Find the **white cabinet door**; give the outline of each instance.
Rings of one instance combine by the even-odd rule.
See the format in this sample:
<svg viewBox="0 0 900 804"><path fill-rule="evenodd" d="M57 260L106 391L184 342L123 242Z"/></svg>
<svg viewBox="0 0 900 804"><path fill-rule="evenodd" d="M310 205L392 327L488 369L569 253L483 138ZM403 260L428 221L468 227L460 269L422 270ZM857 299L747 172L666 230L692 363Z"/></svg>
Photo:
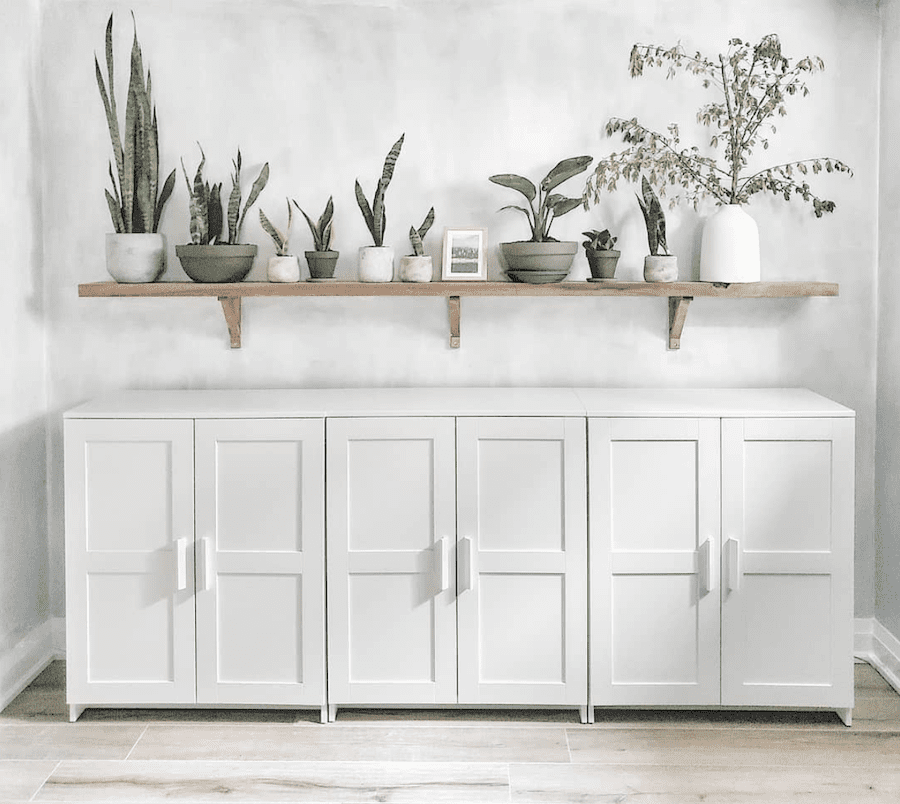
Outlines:
<svg viewBox="0 0 900 804"><path fill-rule="evenodd" d="M324 705L324 422L320 419L198 420L196 422L197 639L197 683L199 703Z"/></svg>
<svg viewBox="0 0 900 804"><path fill-rule="evenodd" d="M591 600L591 705L698 705L719 703L719 625L718 555L720 539L719 419L663 419L593 418L589 419Z"/></svg>
<svg viewBox="0 0 900 804"><path fill-rule="evenodd" d="M852 552L853 548L854 424L852 419L731 419L723 421L723 476L722 703L728 705L763 705L853 707Z"/></svg>
<svg viewBox="0 0 900 804"><path fill-rule="evenodd" d="M585 419L505 417L501 418L460 418L457 423L458 563L458 670L460 704L587 705L587 572Z"/></svg>
<svg viewBox="0 0 900 804"><path fill-rule="evenodd" d="M456 701L456 616L454 580L455 488L454 420L450 418L335 418L327 420L327 604L330 705L379 703L408 704L450 703Z"/></svg>
<svg viewBox="0 0 900 804"><path fill-rule="evenodd" d="M194 659L193 546L193 422L181 420L71 420L65 422L65 469L67 620L67 697L70 704L181 704L195 701Z"/></svg>

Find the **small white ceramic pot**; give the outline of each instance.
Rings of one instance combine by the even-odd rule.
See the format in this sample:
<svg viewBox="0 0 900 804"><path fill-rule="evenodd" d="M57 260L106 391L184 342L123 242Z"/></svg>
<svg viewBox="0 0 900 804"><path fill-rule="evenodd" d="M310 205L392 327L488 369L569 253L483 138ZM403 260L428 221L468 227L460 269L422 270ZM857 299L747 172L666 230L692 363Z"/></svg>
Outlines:
<svg viewBox="0 0 900 804"><path fill-rule="evenodd" d="M645 256L643 275L646 282L673 282L678 280L677 256L672 255L649 255Z"/></svg>
<svg viewBox="0 0 900 804"><path fill-rule="evenodd" d="M400 257L399 271L400 279L405 282L430 282L433 277L433 265L431 256L408 255Z"/></svg>
<svg viewBox="0 0 900 804"><path fill-rule="evenodd" d="M394 248L387 246L366 246L359 249L359 281L364 282L391 282L393 278Z"/></svg>
<svg viewBox="0 0 900 804"><path fill-rule="evenodd" d="M285 256L273 256L268 260L267 274L269 282L279 282L286 283L300 281L300 267L298 257L290 254Z"/></svg>
<svg viewBox="0 0 900 804"><path fill-rule="evenodd" d="M157 281L166 269L166 237L161 233L107 233L106 238L106 253L107 269L110 275L119 283L147 283Z"/></svg>

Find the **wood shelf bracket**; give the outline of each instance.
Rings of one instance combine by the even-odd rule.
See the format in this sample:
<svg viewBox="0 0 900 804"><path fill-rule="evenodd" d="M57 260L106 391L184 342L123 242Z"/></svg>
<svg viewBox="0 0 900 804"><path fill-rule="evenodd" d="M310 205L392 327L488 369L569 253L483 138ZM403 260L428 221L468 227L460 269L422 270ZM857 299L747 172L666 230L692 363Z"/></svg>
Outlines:
<svg viewBox="0 0 900 804"><path fill-rule="evenodd" d="M241 296L220 296L218 298L222 306L231 341L231 349L237 349L241 348Z"/></svg>
<svg viewBox="0 0 900 804"><path fill-rule="evenodd" d="M688 296L674 296L669 298L669 325L668 350L676 350L680 349L680 341L687 314L688 307L693 298Z"/></svg>
<svg viewBox="0 0 900 804"><path fill-rule="evenodd" d="M450 295L448 297L448 308L450 324L450 333L449 344L452 349L460 348L460 324L461 304L459 296Z"/></svg>

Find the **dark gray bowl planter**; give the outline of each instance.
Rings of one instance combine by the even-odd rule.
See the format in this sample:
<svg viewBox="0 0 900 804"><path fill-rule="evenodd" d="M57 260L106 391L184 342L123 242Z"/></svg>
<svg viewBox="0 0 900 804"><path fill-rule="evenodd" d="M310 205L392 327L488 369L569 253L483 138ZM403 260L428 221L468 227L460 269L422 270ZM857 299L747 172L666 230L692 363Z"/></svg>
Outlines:
<svg viewBox="0 0 900 804"><path fill-rule="evenodd" d="M605 250L601 249L585 248L586 256L590 268L592 279L602 279L611 280L614 278L617 265L621 252L617 250Z"/></svg>
<svg viewBox="0 0 900 804"><path fill-rule="evenodd" d="M529 270L558 271L568 272L574 259L578 246L575 241L568 241L526 242L517 242L501 243L501 250L508 269L515 271Z"/></svg>
<svg viewBox="0 0 900 804"><path fill-rule="evenodd" d="M205 283L229 283L242 281L252 268L257 249L257 245L229 245L225 244L215 245L202 245L189 244L176 246L176 253L186 274L194 281Z"/></svg>

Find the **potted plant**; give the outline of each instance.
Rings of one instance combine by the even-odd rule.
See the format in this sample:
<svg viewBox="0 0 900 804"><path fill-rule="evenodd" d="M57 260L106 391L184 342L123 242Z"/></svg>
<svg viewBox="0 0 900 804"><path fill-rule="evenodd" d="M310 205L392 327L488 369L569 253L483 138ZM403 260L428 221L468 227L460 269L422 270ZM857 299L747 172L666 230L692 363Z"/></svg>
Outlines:
<svg viewBox="0 0 900 804"><path fill-rule="evenodd" d="M511 271L536 270L560 272L569 270L577 249L576 241L559 241L549 235L551 226L555 219L583 204L582 198L569 198L552 191L562 183L586 170L593 158L589 156L580 156L563 160L553 167L537 187L528 179L515 174L497 174L488 178L493 183L516 190L526 198L529 206L507 205L500 210L515 209L525 214L531 229L531 240L509 243L501 243L501 249L508 267Z"/></svg>
<svg viewBox="0 0 900 804"><path fill-rule="evenodd" d="M373 198L373 202L370 207L358 180L354 183L357 202L373 240L374 245L361 247L359 251L359 280L365 282L389 282L393 280L393 269L394 251L392 247L383 245L386 218L384 202L385 194L392 178L395 166L406 134L402 134L391 148L385 160L382 175L378 182Z"/></svg>
<svg viewBox="0 0 900 804"><path fill-rule="evenodd" d="M409 282L430 282L433 276L433 264L431 255L425 255L423 243L426 235L433 224L435 215L433 206L427 214L421 226L417 229L411 226L409 232L409 237L413 250L413 254L401 257L399 271L401 280Z"/></svg>
<svg viewBox="0 0 900 804"><path fill-rule="evenodd" d="M614 248L617 238L611 234L608 228L602 231L592 230L581 233L588 238L583 244L591 273L591 280L609 280L614 278L618 260L622 253Z"/></svg>
<svg viewBox="0 0 900 804"><path fill-rule="evenodd" d="M288 222L284 234L273 225L261 208L259 212L261 226L272 239L276 248L276 255L270 258L267 267L267 277L270 282L297 282L300 278L300 268L298 258L294 255L290 254L288 249L292 223L292 212L290 201L286 199Z"/></svg>
<svg viewBox="0 0 900 804"><path fill-rule="evenodd" d="M116 281L135 283L156 281L166 269L166 238L158 230L161 213L174 188L175 170L170 173L160 188L158 183L159 171L158 128L156 113L151 96L151 81L149 69L145 79L135 22L124 124L124 144L120 132L114 87L113 14L107 22L105 41L107 76L105 81L95 54L95 74L105 113L116 166L114 174L111 162L108 169L113 191L104 190L115 233L106 235L107 270Z"/></svg>
<svg viewBox="0 0 900 804"><path fill-rule="evenodd" d="M313 237L314 245L314 251L306 251L305 255L310 271L310 281L332 280L339 252L330 249L333 232L333 200L330 196L324 210L317 222L313 222L311 218L301 209L294 199L293 203L303 215L307 222Z"/></svg>
<svg viewBox="0 0 900 804"><path fill-rule="evenodd" d="M205 155L200 145L201 158L192 185L182 164L190 199L190 244L176 246L176 252L186 273L192 280L200 282L240 282L251 270L258 246L239 243L245 216L269 180L269 163L264 164L252 187L242 211L241 175L242 159L239 148L233 164L232 186L227 205L227 239L223 239L223 211L221 199L221 183L211 186L203 177Z"/></svg>
<svg viewBox="0 0 900 804"><path fill-rule="evenodd" d="M678 280L677 258L668 252L666 240L666 226L664 213L659 200L646 178L642 176L642 195L636 195L644 218L648 239L649 255L645 257L643 274L646 282L666 282Z"/></svg>
<svg viewBox="0 0 900 804"><path fill-rule="evenodd" d="M768 136L776 131L772 119L786 115L787 99L808 94L805 78L825 68L821 58L809 57L793 62L782 55L779 37L770 33L754 45L737 38L730 40L727 52L710 59L698 53L691 57L679 46L666 49L658 46L634 45L630 58L631 77L641 76L645 66L668 66L670 76L681 70L700 77L703 87L715 91L716 100L700 107L696 121L710 129L708 144L712 155L706 155L697 147L682 148L678 125L670 124L665 135L644 126L635 119L610 118L606 127L606 135L621 134L628 148L599 161L584 190L585 203L598 200L601 189L614 189L619 178L636 182L644 171L649 172L650 182L664 193L666 185L678 188L670 203L685 199L697 209L701 199L712 198L722 206L705 224L702 240L700 278L705 281L759 281L759 241L756 223L741 209L755 193L769 192L788 201L794 195L811 204L817 218L835 209L834 202L814 195L805 177L823 171L852 174L850 168L837 159L821 157L783 163L759 170L747 168L756 147L768 148Z"/></svg>

